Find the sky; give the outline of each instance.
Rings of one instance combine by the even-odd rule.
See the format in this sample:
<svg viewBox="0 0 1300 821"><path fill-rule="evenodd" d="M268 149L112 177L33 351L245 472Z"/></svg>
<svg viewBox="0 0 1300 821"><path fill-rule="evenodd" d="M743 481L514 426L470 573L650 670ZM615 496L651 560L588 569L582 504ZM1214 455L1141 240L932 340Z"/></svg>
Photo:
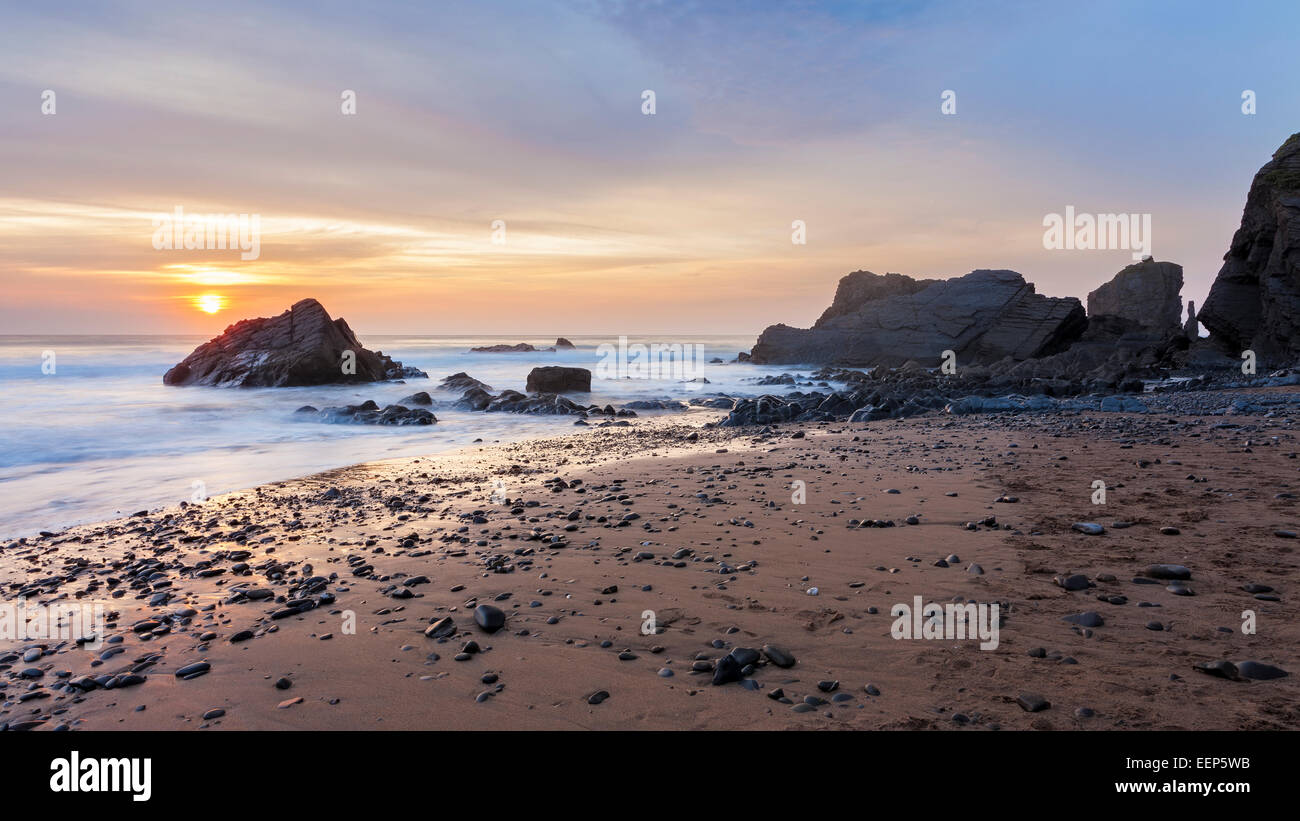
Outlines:
<svg viewBox="0 0 1300 821"><path fill-rule="evenodd" d="M1185 266L1184 298L1202 303L1237 226L1252 176L1299 125L1300 3L1183 2L619 2L530 0L454 3L11 4L0 29L0 333L217 333L240 318L275 315L300 298L315 297L360 333L511 335L757 333L771 323L807 327L831 301L838 278L857 269L943 279L981 268L1016 269L1046 295L1083 297L1132 261L1132 249L1044 249L1044 217L1065 212L1151 215L1153 256ZM221 248L155 248L155 221L179 208L187 215L256 215L260 229L257 258ZM1255 114L1242 113L1246 90L1254 92ZM803 221L806 243L792 242L795 221ZM344 92L355 93L355 114L344 113ZM654 114L644 113L646 90L654 91Z"/></svg>

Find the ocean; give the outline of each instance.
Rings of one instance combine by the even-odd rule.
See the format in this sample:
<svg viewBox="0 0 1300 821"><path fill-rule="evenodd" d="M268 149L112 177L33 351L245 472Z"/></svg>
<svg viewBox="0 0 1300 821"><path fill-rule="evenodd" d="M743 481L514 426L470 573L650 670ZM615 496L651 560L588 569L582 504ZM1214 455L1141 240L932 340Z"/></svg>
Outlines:
<svg viewBox="0 0 1300 821"><path fill-rule="evenodd" d="M207 338L186 336L0 336L0 539L11 539L79 523L96 521L366 461L431 454L471 446L477 439L492 444L587 430L573 425L574 418L458 411L434 406L437 425L413 427L370 426L294 421L293 412L302 405L337 406L373 399L381 406L425 389L437 400L459 398L434 389L444 376L463 371L496 389L524 390L527 372L535 366L552 364L587 367L594 372L591 397L571 396L581 404L619 404L633 400L781 394L795 389L790 386L759 387L753 383L764 375L806 371L733 362L738 351L748 351L756 337L708 335L690 338L629 338L627 345L674 342L703 353L701 369L685 373L709 382L686 382L670 368L649 378L600 378L612 358L602 344L618 346L618 339L602 336L569 337L577 348L552 352L493 354L467 352L474 346L528 342L541 349L555 340L494 337L362 335L363 344L425 371L431 378L362 385L248 389L164 386L161 375ZM637 411L642 417L663 412ZM716 357L726 364L707 364Z"/></svg>

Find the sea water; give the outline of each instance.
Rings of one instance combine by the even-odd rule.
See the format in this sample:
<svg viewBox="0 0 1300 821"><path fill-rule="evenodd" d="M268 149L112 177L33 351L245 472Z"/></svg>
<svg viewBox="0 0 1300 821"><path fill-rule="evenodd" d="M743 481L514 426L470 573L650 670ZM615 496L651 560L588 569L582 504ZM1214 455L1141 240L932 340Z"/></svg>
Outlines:
<svg viewBox="0 0 1300 821"><path fill-rule="evenodd" d="M431 454L465 447L587 431L570 417L460 411L434 405L435 426L398 427L295 421L297 407L356 404L371 398L381 407L421 390L446 403L459 396L435 389L442 377L463 371L499 390L524 390L528 370L543 365L586 367L598 375L617 337L570 337L576 349L527 353L469 353L470 347L527 342L544 349L554 341L511 337L383 336L367 334L363 344L428 373L430 378L397 383L287 388L229 388L164 386L161 375L207 339L183 336L0 336L0 540L91 522L366 461ZM709 384L684 382L668 368L656 378L593 378L591 395L570 395L579 404L619 405L636 399L689 399L722 395L741 397L797 390L790 386L765 387L754 384L760 378L787 372L805 376L809 370L734 362L737 352L750 349L754 336L705 336L672 339L690 352L702 344L705 365L689 373L705 377ZM630 338L627 345L670 341L651 338Z"/></svg>

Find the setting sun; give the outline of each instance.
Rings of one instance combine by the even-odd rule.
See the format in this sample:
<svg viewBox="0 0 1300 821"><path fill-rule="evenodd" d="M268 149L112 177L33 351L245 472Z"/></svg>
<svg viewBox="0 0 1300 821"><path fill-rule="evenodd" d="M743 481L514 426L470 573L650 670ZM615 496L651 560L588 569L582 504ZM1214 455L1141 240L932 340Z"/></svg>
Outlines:
<svg viewBox="0 0 1300 821"><path fill-rule="evenodd" d="M205 294L194 298L194 304L198 309L209 314L214 314L223 308L225 303L225 297L214 294Z"/></svg>

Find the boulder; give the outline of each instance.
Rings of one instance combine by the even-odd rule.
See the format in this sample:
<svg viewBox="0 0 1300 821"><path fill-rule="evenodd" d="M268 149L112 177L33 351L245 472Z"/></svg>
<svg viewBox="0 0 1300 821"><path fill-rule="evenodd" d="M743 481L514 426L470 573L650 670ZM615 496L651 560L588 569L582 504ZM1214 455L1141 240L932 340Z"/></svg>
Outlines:
<svg viewBox="0 0 1300 821"><path fill-rule="evenodd" d="M439 388L444 390L464 392L472 388L477 388L484 391L492 391L491 386L476 379L463 372L459 372L444 378L440 381Z"/></svg>
<svg viewBox="0 0 1300 821"><path fill-rule="evenodd" d="M429 406L433 404L432 398L427 392L421 391L398 400L398 405L418 405Z"/></svg>
<svg viewBox="0 0 1300 821"><path fill-rule="evenodd" d="M558 337L553 347L558 350L565 349L573 349L575 347L570 341L563 337Z"/></svg>
<svg viewBox="0 0 1300 821"><path fill-rule="evenodd" d="M1182 308L1180 291L1183 283L1183 271L1181 266L1171 262L1158 262L1149 258L1128 266L1087 296L1087 313L1090 318L1100 315L1114 316L1127 319L1159 336L1164 336L1179 333Z"/></svg>
<svg viewBox="0 0 1300 821"><path fill-rule="evenodd" d="M163 378L164 384L251 387L301 386L340 383L357 383L406 378L428 377L424 372L395 361L379 352L364 349L343 318L333 320L318 301L309 298L299 301L278 317L243 320L228 327L221 335L198 347L180 363L168 370ZM344 373L344 355L352 353L353 372Z"/></svg>
<svg viewBox="0 0 1300 821"><path fill-rule="evenodd" d="M591 392L591 371L584 368L557 366L546 366L532 369L527 376L526 391L540 393Z"/></svg>
<svg viewBox="0 0 1300 821"><path fill-rule="evenodd" d="M1240 225L1197 319L1210 333L1211 340L1233 356L1252 349L1261 365L1288 365L1300 360L1300 283L1300 132L1291 136L1255 176L1249 191Z"/></svg>
<svg viewBox="0 0 1300 821"><path fill-rule="evenodd" d="M912 359L937 368L946 349L955 352L959 366L995 362L1009 357L1014 362L1059 352L1080 336L1088 323L1079 299L1043 297L1018 273L1006 270L978 270L958 278L936 281L919 281L897 274L882 277L859 271L842 279L834 303L810 330L780 325L770 326L760 336L750 355L756 364L832 364L856 366L898 366Z"/></svg>

